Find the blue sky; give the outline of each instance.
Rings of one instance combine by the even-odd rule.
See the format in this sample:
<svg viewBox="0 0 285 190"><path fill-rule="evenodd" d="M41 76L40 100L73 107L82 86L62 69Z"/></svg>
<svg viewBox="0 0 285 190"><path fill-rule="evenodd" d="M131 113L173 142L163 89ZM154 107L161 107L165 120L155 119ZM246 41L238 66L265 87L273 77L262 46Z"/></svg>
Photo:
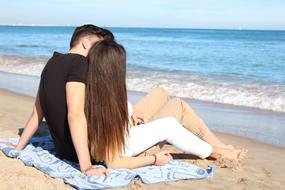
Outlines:
<svg viewBox="0 0 285 190"><path fill-rule="evenodd" d="M167 27L190 28L224 28L235 29L239 28L248 29L285 29L285 0L139 0L107 0L103 1L95 0L35 0L0 0L1 5L0 10L1 15L0 20L0 24L22 24L29 25L33 24L40 25L78 25L86 23L91 23L102 26L149 27Z"/></svg>

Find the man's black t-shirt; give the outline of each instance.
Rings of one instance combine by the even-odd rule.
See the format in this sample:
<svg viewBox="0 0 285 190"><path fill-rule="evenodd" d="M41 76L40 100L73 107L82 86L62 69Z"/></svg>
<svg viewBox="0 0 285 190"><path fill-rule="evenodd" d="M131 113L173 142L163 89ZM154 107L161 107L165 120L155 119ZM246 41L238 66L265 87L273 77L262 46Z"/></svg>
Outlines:
<svg viewBox="0 0 285 190"><path fill-rule="evenodd" d="M41 75L41 79L39 87L39 97L41 106L45 119L47 123L56 148L57 156L73 161L78 162L77 156L72 141L67 118L66 86L66 82L79 82L86 83L86 79L88 67L88 63L86 57L78 54L62 54L55 52L53 56L47 63L43 70Z"/></svg>

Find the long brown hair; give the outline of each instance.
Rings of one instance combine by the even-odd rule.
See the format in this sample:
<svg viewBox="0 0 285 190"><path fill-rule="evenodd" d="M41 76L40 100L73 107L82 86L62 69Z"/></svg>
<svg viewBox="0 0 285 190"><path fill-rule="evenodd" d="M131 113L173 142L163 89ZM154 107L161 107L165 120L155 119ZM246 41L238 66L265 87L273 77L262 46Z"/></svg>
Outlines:
<svg viewBox="0 0 285 190"><path fill-rule="evenodd" d="M125 142L125 138L128 133L128 114L127 101L126 78L126 53L124 47L118 44L114 41L104 40L94 44L89 53L88 58L89 65L86 89L86 98L85 109L87 121L89 145L91 156L98 161L102 161L110 158L110 154L114 155L115 154L124 151Z"/></svg>

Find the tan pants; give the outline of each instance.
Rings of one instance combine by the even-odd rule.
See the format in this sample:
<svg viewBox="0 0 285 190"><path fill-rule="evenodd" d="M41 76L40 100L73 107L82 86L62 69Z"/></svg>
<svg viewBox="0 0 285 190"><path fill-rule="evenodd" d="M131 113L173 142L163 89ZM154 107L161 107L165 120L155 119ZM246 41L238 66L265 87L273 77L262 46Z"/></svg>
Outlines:
<svg viewBox="0 0 285 190"><path fill-rule="evenodd" d="M135 104L134 107L135 110L143 114L148 121L152 121L158 119L171 116L177 119L184 127L197 136L202 139L204 135L209 129L203 121L191 108L187 103L179 98L171 98L166 92L163 88L154 88L144 97Z"/></svg>

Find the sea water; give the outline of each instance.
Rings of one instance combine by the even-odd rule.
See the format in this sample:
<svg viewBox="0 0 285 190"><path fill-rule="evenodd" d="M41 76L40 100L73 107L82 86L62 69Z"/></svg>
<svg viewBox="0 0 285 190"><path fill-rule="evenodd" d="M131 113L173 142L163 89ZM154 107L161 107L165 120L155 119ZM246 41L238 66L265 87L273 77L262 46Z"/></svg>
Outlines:
<svg viewBox="0 0 285 190"><path fill-rule="evenodd" d="M127 49L127 82L129 90L148 92L152 87L160 85L167 89L171 94L192 99L257 108L281 112L285 112L285 31L230 30L167 29L141 28L108 28L114 33L116 40ZM69 43L74 27L41 27L19 26L0 26L0 71L39 76L49 57L56 51L63 53L69 51Z"/></svg>

